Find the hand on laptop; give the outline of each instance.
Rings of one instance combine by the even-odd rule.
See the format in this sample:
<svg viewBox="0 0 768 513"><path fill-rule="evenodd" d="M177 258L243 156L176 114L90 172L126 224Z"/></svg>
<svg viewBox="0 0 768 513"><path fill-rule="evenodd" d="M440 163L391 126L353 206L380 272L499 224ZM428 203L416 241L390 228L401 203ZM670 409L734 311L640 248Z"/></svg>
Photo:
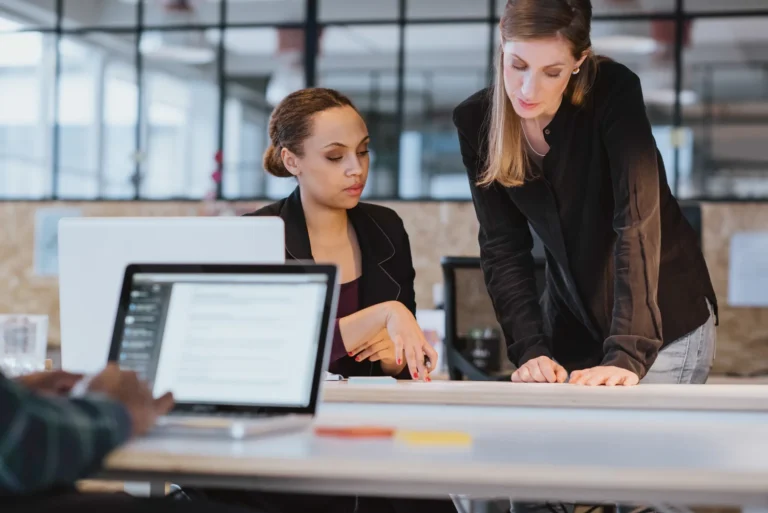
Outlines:
<svg viewBox="0 0 768 513"><path fill-rule="evenodd" d="M530 383L564 383L568 377L567 371L560 365L546 356L542 356L528 361L515 371L511 377L511 382Z"/></svg>
<svg viewBox="0 0 768 513"><path fill-rule="evenodd" d="M78 381L84 377L80 374L74 374L60 370L53 370L55 371L38 372L16 378L16 382L32 390L37 393L41 393L59 395L65 395L69 393Z"/></svg>
<svg viewBox="0 0 768 513"><path fill-rule="evenodd" d="M133 422L133 436L139 436L145 434L153 427L158 417L170 411L174 403L172 395L168 393L157 399L152 398L152 393L145 383L139 380L135 372L124 371L114 364L109 364L106 369L92 379L87 391L101 393L123 404L129 412Z"/></svg>

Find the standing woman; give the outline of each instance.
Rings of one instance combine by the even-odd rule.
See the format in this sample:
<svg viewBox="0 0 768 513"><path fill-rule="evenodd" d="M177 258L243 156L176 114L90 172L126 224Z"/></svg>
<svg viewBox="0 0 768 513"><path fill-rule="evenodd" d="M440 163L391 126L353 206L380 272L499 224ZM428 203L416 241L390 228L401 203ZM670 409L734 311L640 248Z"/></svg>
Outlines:
<svg viewBox="0 0 768 513"><path fill-rule="evenodd" d="M565 382L589 385L633 385L639 381L657 383L705 383L714 358L716 299L697 237L684 216L667 183L665 169L647 118L639 79L627 66L593 55L590 38L592 9L590 0L508 0L501 21L501 49L494 87L474 94L455 109L454 120L480 226L479 241L486 284L508 343L510 358L518 367L511 380L519 382ZM539 299L534 280L531 227L545 246L547 267L545 293Z"/></svg>

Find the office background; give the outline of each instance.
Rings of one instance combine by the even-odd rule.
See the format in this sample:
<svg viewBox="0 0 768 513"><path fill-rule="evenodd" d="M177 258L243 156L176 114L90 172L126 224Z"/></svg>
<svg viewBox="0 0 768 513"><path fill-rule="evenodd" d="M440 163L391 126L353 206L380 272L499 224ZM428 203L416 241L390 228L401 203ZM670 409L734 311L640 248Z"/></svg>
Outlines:
<svg viewBox="0 0 768 513"><path fill-rule="evenodd" d="M307 84L333 87L351 96L366 119L373 139L372 170L365 198L392 206L402 215L413 240L419 304L432 305L432 286L441 280L439 261L442 255L477 255L475 218L451 120L452 107L489 82L497 41L496 23L505 1L501 0L0 0L0 201L0 221L6 234L0 241L0 311L50 314L52 343L58 342L56 277L39 276L33 268L35 215L41 208L75 207L83 215L224 215L254 208L271 198L283 197L295 184L266 176L261 168L269 111L280 97ZM768 0L594 0L593 41L596 51L628 65L640 76L651 122L676 196L701 207L703 246L722 305L717 371L750 373L768 369L768 310L727 307L728 247L733 232L768 228L768 141Z"/></svg>

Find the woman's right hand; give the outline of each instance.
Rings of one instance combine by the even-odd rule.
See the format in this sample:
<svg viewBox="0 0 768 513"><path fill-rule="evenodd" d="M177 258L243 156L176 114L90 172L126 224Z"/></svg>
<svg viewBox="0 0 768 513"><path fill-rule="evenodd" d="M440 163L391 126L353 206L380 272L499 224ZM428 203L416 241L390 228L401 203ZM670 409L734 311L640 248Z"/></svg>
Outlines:
<svg viewBox="0 0 768 513"><path fill-rule="evenodd" d="M542 356L528 361L515 371L511 377L511 382L530 383L564 383L568 377L567 371L560 365L546 356Z"/></svg>
<svg viewBox="0 0 768 513"><path fill-rule="evenodd" d="M429 373L437 368L437 353L426 339L422 330L412 313L401 302L393 301L387 304L389 305L385 326L395 346L395 354L398 359L404 357L411 375L415 379L430 380ZM428 368L425 357L429 364Z"/></svg>

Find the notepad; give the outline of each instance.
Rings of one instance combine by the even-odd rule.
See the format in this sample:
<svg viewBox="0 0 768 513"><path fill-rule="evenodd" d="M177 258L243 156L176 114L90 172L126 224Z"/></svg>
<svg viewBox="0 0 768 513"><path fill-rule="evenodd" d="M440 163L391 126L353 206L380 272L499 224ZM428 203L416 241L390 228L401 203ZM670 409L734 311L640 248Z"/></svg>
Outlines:
<svg viewBox="0 0 768 513"><path fill-rule="evenodd" d="M348 382L351 384L396 384L397 380L390 376L353 376L348 378Z"/></svg>

